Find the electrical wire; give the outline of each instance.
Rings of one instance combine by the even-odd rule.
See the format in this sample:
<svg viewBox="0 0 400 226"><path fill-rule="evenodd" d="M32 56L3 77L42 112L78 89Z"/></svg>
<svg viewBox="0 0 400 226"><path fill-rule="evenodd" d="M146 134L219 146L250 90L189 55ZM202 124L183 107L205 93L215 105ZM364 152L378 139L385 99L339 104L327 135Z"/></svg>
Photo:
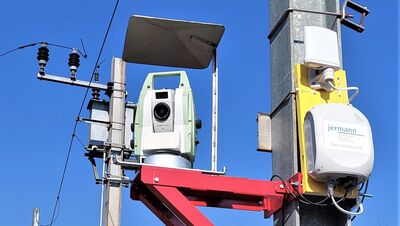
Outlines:
<svg viewBox="0 0 400 226"><path fill-rule="evenodd" d="M365 183L362 183L359 189L357 190L360 191L361 191L365 185Z"/></svg>
<svg viewBox="0 0 400 226"><path fill-rule="evenodd" d="M82 53L79 49L63 45L58 44L50 43L44 41L40 42L37 42L21 46L20 46L16 48L5 52L1 54L0 53L0 58L14 52L28 47L32 47L37 45L40 44L45 44L49 46L52 46L60 48L68 49L73 50L71 49L76 49L81 56L86 59L87 59L88 55L86 53L85 47L84 47L82 39L81 38L81 42L84 49L84 53Z"/></svg>
<svg viewBox="0 0 400 226"><path fill-rule="evenodd" d="M304 204L320 206L329 206L334 204L333 202L331 203L323 203L329 199L329 197L328 195L321 200L317 202L312 201L308 199L298 191L296 190L295 190L298 195L295 195L287 186L283 178L278 175L273 175L270 179L271 182L274 178L279 178L279 179L282 183L284 186L286 191L290 193L293 197L295 199ZM337 201L335 200L336 203L339 203L346 199L348 193L347 189L344 195L344 196Z"/></svg>
<svg viewBox="0 0 400 226"><path fill-rule="evenodd" d="M58 207L60 201L60 197L64 181L66 172L68 165L71 152L74 139L76 136L76 131L80 116L82 112L84 104L87 98L89 90L89 87L86 90L85 94L81 103L74 125L72 135L70 141L64 166L58 191L56 198L55 204L53 210L53 212L50 223L49 222L48 226L52 226L55 221L57 220L58 216L56 217L56 213L57 205ZM93 68L92 74L89 82L89 86L92 82L96 68L98 64L104 48L110 29L120 0L116 0L116 1L112 14L111 18L107 27L107 29L102 42L95 65ZM58 46L61 47L66 47L64 46ZM56 45L52 44L50 44L54 46Z"/></svg>
<svg viewBox="0 0 400 226"><path fill-rule="evenodd" d="M353 87L339 88L334 85L331 81L328 81L329 86L335 90L340 91L346 91L353 90L355 91L351 97L349 98L349 102L353 102L352 101L359 93L360 92L358 87Z"/></svg>
<svg viewBox="0 0 400 226"><path fill-rule="evenodd" d="M368 189L369 179L368 179L365 184L364 194L366 194ZM361 204L363 204L365 197L364 195L361 199ZM351 220L352 222L356 217L356 215L352 217ZM360 211L360 207L359 209L358 207L357 212ZM364 187L364 184L363 185Z"/></svg>
<svg viewBox="0 0 400 226"><path fill-rule="evenodd" d="M60 205L61 207L60 200L57 204L57 211L56 218L57 218L60 212ZM41 224L38 220L37 218L36 221L38 224L38 225L43 226L50 226L50 224Z"/></svg>
<svg viewBox="0 0 400 226"><path fill-rule="evenodd" d="M27 47L31 47L37 45L37 44L41 44L43 42L37 42L33 43L17 47L17 48L7 51L1 54L0 53L0 58L11 53L16 51L19 50L23 49Z"/></svg>
<svg viewBox="0 0 400 226"><path fill-rule="evenodd" d="M52 46L62 48L71 50L76 49L81 56L86 59L87 57L86 51L83 51L86 53L82 53L78 48L75 48L63 45L51 43L45 42L41 42L43 43L49 45L47 46ZM81 43L83 43L82 40L81 38Z"/></svg>
<svg viewBox="0 0 400 226"><path fill-rule="evenodd" d="M86 147L80 138L75 134L74 135L75 137L83 147L85 150Z"/></svg>
<svg viewBox="0 0 400 226"><path fill-rule="evenodd" d="M360 200L360 199L357 198L357 205L358 209L357 212L354 212L348 211L339 206L337 202L335 201L334 196L333 187L329 186L328 187L328 193L333 203L338 210L343 213L348 215L353 216L362 214L364 210L363 205Z"/></svg>
<svg viewBox="0 0 400 226"><path fill-rule="evenodd" d="M335 200L333 196L333 195L332 193L331 199L336 208L341 212L348 215L354 216L362 214L364 210L363 205L360 201L360 199L357 199L358 212L357 210L357 212L353 212L345 210L346 209L341 208Z"/></svg>

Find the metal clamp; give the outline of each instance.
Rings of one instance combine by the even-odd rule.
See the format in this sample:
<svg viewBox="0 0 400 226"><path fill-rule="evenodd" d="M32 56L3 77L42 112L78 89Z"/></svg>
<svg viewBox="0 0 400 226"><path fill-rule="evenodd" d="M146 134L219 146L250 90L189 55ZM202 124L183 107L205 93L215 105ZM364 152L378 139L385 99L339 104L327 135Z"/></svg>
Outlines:
<svg viewBox="0 0 400 226"><path fill-rule="evenodd" d="M283 14L278 21L273 27L268 35L268 38L270 41L275 34L282 26L284 21L286 20L290 13L295 12L299 12L316 14L332 16L339 18L343 17L342 16L342 14L334 12L318 11L309 10L301 9L288 8Z"/></svg>

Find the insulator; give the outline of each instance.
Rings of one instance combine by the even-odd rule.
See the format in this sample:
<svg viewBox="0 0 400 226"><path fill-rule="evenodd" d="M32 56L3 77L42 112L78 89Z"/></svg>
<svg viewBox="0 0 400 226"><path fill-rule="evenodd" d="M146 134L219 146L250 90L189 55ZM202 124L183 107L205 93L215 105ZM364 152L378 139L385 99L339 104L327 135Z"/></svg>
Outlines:
<svg viewBox="0 0 400 226"><path fill-rule="evenodd" d="M76 75L75 77L78 68L80 65L80 57L78 53L77 49L73 49L71 53L69 55L69 59L68 63L70 70L71 74L71 78L72 80L76 80Z"/></svg>
<svg viewBox="0 0 400 226"><path fill-rule="evenodd" d="M100 90L98 89L92 89L92 99L94 99L99 100L100 92Z"/></svg>
<svg viewBox="0 0 400 226"><path fill-rule="evenodd" d="M48 49L46 44L44 42L40 48L38 48L38 50L37 59L40 67L39 71L40 73L44 73L44 69L49 59L49 49Z"/></svg>
<svg viewBox="0 0 400 226"><path fill-rule="evenodd" d="M96 70L94 74L94 81L97 82L99 81L99 73L97 69Z"/></svg>

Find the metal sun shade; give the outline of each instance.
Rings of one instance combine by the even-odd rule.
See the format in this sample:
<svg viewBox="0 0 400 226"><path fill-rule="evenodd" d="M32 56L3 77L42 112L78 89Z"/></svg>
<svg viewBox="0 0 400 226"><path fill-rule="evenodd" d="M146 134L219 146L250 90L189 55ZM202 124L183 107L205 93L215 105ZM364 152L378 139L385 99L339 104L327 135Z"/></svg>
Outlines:
<svg viewBox="0 0 400 226"><path fill-rule="evenodd" d="M141 16L132 16L129 21L125 41L122 59L127 62L153 65L177 67L201 69L207 68L213 56L213 52L217 47L225 29L223 25L204 23L176 20L158 18Z"/></svg>

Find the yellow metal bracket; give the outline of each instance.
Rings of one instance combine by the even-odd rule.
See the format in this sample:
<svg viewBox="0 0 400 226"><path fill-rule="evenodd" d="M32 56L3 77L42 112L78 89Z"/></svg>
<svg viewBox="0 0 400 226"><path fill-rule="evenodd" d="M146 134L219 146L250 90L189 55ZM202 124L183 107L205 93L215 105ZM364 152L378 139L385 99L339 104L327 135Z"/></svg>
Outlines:
<svg viewBox="0 0 400 226"><path fill-rule="evenodd" d="M301 172L303 175L303 190L305 194L325 196L327 194L326 185L315 181L310 177L308 176L307 163L307 157L305 148L304 133L304 120L307 112L313 107L317 105L329 103L339 103L348 104L348 96L347 91L337 91L327 92L313 89L309 87L308 68L298 63L295 67L295 76L296 100L299 144L300 158ZM347 87L346 78L346 74L344 70L339 70L335 72L334 81L335 86L341 88ZM335 196L343 196L346 190L342 187L337 187L335 191ZM354 189L347 194L347 197L355 197L359 194L357 189Z"/></svg>

